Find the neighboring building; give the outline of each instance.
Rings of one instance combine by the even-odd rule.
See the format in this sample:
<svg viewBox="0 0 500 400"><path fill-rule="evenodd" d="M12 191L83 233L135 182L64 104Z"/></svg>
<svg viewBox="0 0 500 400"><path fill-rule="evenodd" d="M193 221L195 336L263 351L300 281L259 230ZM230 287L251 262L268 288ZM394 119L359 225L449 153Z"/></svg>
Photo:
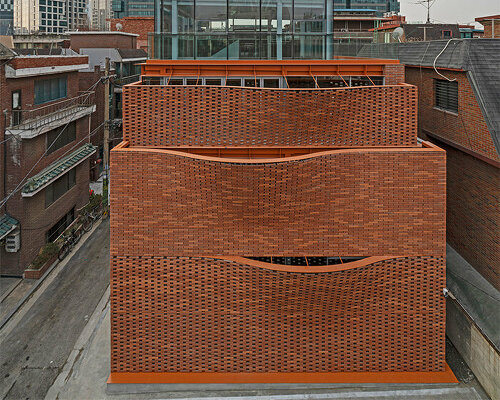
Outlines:
<svg viewBox="0 0 500 400"><path fill-rule="evenodd" d="M110 20L110 31L119 31L123 32L128 33L138 34L137 40L137 44L138 48L145 50L148 54L148 34L154 32L154 17L127 17L119 19L117 18Z"/></svg>
<svg viewBox="0 0 500 400"><path fill-rule="evenodd" d="M474 20L478 22L484 26L484 38L500 38L500 15L493 15L491 16L479 17Z"/></svg>
<svg viewBox="0 0 500 400"><path fill-rule="evenodd" d="M461 34L460 29L458 24L417 24L405 23L402 21L392 23L383 25L372 30L377 34L376 42L383 43L398 42L398 39L394 38L392 34L396 28L402 27L403 31L403 35L399 38L401 42L415 42L448 39L461 39Z"/></svg>
<svg viewBox="0 0 500 400"><path fill-rule="evenodd" d="M112 0L112 9L115 18L134 17L153 17L155 12L155 0ZM189 5L184 5L190 1L184 3L179 7L184 8L189 7ZM191 0L192 4L194 0Z"/></svg>
<svg viewBox="0 0 500 400"><path fill-rule="evenodd" d="M90 0L89 5L89 11L91 16L91 20L90 27L92 30L105 31L110 31L110 26L109 19L113 17L112 4L112 0Z"/></svg>
<svg viewBox="0 0 500 400"><path fill-rule="evenodd" d="M14 49L48 49L61 48L68 47L69 39L69 35L65 34L36 34L15 34L13 37Z"/></svg>
<svg viewBox="0 0 500 400"><path fill-rule="evenodd" d="M334 0L334 5L335 9L349 8L358 9L371 9L376 10L378 16L382 16L386 13L400 13L400 4L399 0Z"/></svg>
<svg viewBox="0 0 500 400"><path fill-rule="evenodd" d="M492 398L500 398L500 384L497 373L500 360L500 317L499 311L500 290L500 39L486 39L476 40L466 39L461 40L403 44L399 46L399 56L402 63L406 64L406 82L418 86L419 98L419 135L445 149L447 153L447 205L448 279L447 286L451 293L448 309L447 334Z"/></svg>
<svg viewBox="0 0 500 400"><path fill-rule="evenodd" d="M26 34L39 33L63 33L72 30L80 29L89 27L89 23L87 6L88 0L23 0L14 2L14 33Z"/></svg>
<svg viewBox="0 0 500 400"><path fill-rule="evenodd" d="M2 176L3 183L1 199L11 196L0 211L2 221L0 231L2 242L0 250L0 266L2 274L20 276L45 244L55 240L77 215L77 210L87 203L89 192L89 158L97 149L88 142L91 115L95 110L93 92L80 92L79 70L88 67L88 57L76 54L70 50L57 49L57 54L41 55L13 55L2 65L0 86L2 87L1 106L3 114L0 120L0 139L3 157ZM5 222L14 229L3 229Z"/></svg>
<svg viewBox="0 0 500 400"><path fill-rule="evenodd" d="M0 0L0 36L5 35L12 35L14 30L13 27L14 4L14 0Z"/></svg>
<svg viewBox="0 0 500 400"><path fill-rule="evenodd" d="M474 25L459 25L460 34L462 39L475 38L480 38L484 37L484 30L480 29L476 29Z"/></svg>
<svg viewBox="0 0 500 400"><path fill-rule="evenodd" d="M373 42L373 29L379 27L386 19L383 17L378 16L376 10L364 9L334 9L334 26L335 38L342 38L343 35L347 38L362 38L368 40L369 42Z"/></svg>

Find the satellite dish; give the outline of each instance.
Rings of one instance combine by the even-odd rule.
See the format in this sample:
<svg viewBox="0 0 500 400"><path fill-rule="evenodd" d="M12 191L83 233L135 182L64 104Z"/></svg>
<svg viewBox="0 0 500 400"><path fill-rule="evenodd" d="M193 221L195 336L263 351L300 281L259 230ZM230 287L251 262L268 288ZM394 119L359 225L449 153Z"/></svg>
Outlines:
<svg viewBox="0 0 500 400"><path fill-rule="evenodd" d="M124 26L120 23L118 23L116 24L116 28L118 31L122 31L121 30L123 27Z"/></svg>
<svg viewBox="0 0 500 400"><path fill-rule="evenodd" d="M392 33L392 35L391 35L393 39L398 41L401 42L401 37L403 36L404 32L403 28L401 27L397 27Z"/></svg>

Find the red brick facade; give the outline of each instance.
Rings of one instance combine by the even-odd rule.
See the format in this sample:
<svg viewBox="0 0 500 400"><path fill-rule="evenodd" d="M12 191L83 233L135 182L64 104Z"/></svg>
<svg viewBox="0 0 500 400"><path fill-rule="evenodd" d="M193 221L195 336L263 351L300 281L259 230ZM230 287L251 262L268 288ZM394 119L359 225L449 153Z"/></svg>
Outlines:
<svg viewBox="0 0 500 400"><path fill-rule="evenodd" d="M348 89L293 89L281 90L228 87L190 86L153 86L129 85L124 87L123 108L123 137L130 145L167 146L337 146L343 147L362 146L407 146L416 144L417 116L417 90L410 85L360 87Z"/></svg>
<svg viewBox="0 0 500 400"><path fill-rule="evenodd" d="M14 58L9 64L12 68L17 69L30 68L53 67L61 66L84 65L88 63L88 56L82 56L68 56L58 57L50 56L46 57L40 56L35 56L37 57L30 56Z"/></svg>
<svg viewBox="0 0 500 400"><path fill-rule="evenodd" d="M148 33L154 32L154 17L126 17L122 18L115 18L110 20L111 31L118 31L136 34L140 35L137 39L137 47L145 50L146 52L148 49ZM116 26L118 23L121 24L121 28L118 30Z"/></svg>
<svg viewBox="0 0 500 400"><path fill-rule="evenodd" d="M70 33L70 48L79 54L80 48L110 48L133 49L137 48L137 36L132 34L128 34L117 32L109 33L111 32L97 32L94 31L90 32L86 32Z"/></svg>
<svg viewBox="0 0 500 400"><path fill-rule="evenodd" d="M443 221L435 217L446 213L442 196L445 189L445 153L437 148L338 150L324 152L255 164L237 160L224 161L169 151L128 148L114 150L111 168L113 172L113 188L111 192L114 215L120 215L112 220L112 254L171 256L223 255L284 256L335 254L358 256L391 255L444 255L445 231ZM413 219L419 224L409 224Z"/></svg>
<svg viewBox="0 0 500 400"><path fill-rule="evenodd" d="M434 145L417 143L417 95L415 86L397 85L331 89L273 89L197 86L166 86L128 85L124 91L124 143L111 151L111 381L120 374L121 382L146 383L154 373L161 374L156 382L178 383L181 374L188 383L195 372L219 375L217 383L233 383L227 373L245 374L248 383L279 373L437 373L446 371L444 348L445 311L442 290L445 285L445 153ZM362 257L357 261L316 267L268 264L244 258L262 256L319 256ZM399 82L402 69L383 69ZM293 383L296 375L281 379ZM158 71L171 66L160 65Z"/></svg>

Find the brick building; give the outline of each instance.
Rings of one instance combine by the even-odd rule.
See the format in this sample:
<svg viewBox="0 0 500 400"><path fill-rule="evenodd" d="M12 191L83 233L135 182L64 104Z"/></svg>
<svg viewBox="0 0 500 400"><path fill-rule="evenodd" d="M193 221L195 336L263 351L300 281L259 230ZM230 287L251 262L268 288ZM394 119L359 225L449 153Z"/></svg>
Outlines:
<svg viewBox="0 0 500 400"><path fill-rule="evenodd" d="M124 141L111 152L111 383L170 382L208 383L378 381L453 381L444 359L445 211L445 153L433 144L417 142L417 92L414 86L404 84L403 68L397 61L353 59L325 61L179 61L149 60L142 68L142 81L124 87Z"/></svg>
<svg viewBox="0 0 500 400"><path fill-rule="evenodd" d="M154 17L125 17L123 18L114 18L110 20L110 27L111 31L118 31L135 34L138 34L137 43L138 48L142 49L148 52L148 34L154 31Z"/></svg>
<svg viewBox="0 0 500 400"><path fill-rule="evenodd" d="M479 17L474 20L478 22L484 26L484 38L495 38L500 39L500 15L494 15L490 16Z"/></svg>
<svg viewBox="0 0 500 400"><path fill-rule="evenodd" d="M59 50L57 55L18 55L11 52L9 58L1 65L1 108L4 112L0 121L0 141L2 145L2 184L1 199L9 198L6 203L2 200L0 214L8 226L1 230L0 265L2 274L21 275L46 242L54 241L75 217L77 209L83 206L88 200L89 174L89 157L95 153L95 147L88 143L91 116L95 109L93 91L81 91L78 70L88 67L88 57L76 54L70 50Z"/></svg>

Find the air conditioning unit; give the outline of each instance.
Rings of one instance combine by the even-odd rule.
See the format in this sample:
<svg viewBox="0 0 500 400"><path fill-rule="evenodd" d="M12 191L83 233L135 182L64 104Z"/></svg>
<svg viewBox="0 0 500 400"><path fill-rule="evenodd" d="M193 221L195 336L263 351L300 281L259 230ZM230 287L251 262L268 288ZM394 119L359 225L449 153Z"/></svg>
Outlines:
<svg viewBox="0 0 500 400"><path fill-rule="evenodd" d="M20 232L21 231L17 230L12 233L6 236L5 241L5 248L6 252L13 253L18 252L20 248Z"/></svg>

